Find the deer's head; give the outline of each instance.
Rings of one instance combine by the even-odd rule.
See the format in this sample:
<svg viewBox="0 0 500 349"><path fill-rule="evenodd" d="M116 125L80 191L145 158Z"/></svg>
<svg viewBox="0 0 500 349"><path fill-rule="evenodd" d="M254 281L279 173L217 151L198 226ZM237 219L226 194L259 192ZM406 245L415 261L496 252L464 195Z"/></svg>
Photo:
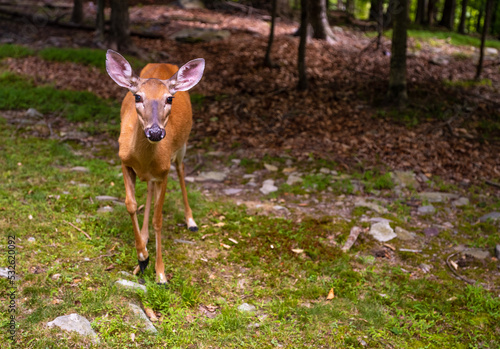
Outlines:
<svg viewBox="0 0 500 349"><path fill-rule="evenodd" d="M118 85L129 89L134 96L136 109L139 121L145 133L145 135L150 142L157 142L161 140L165 137L165 128L167 124L175 94L177 91L186 91L192 88L200 81L203 74L205 64L205 60L200 58L190 61L181 67L173 76L166 80L162 80L153 78L145 79L141 78L134 73L128 61L118 53L112 50L108 50L106 56L106 69L109 75Z"/></svg>

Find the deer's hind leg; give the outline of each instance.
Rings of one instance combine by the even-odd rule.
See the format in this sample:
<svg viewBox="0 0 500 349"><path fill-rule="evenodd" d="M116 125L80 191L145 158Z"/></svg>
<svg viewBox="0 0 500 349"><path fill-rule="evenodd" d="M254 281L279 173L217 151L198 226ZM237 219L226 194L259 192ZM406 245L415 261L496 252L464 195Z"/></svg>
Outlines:
<svg viewBox="0 0 500 349"><path fill-rule="evenodd" d="M198 231L197 225L193 218L192 211L189 204L187 194L186 186L184 176L185 176L184 169L183 159L185 155L187 144L184 144L182 148L175 154L174 160L183 198L184 207L185 211L185 218L187 226L190 231L194 232Z"/></svg>

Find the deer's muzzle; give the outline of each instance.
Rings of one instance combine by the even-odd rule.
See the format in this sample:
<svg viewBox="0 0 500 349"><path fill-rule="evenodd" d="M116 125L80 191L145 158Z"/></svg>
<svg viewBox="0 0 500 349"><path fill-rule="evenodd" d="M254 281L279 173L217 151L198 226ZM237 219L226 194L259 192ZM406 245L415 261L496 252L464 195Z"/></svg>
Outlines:
<svg viewBox="0 0 500 349"><path fill-rule="evenodd" d="M145 134L148 140L152 142L157 142L163 139L164 138L166 133L164 128L159 127L156 123L152 127L145 129Z"/></svg>

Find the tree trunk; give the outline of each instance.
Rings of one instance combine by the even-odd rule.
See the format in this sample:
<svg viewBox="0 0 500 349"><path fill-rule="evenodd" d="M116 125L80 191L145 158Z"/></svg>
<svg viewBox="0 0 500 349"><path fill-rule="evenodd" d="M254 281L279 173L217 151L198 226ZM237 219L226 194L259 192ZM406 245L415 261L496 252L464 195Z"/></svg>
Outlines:
<svg viewBox="0 0 500 349"><path fill-rule="evenodd" d="M496 27L495 29L497 19L498 9L498 5L500 1L494 1L494 6L492 10L492 17L490 25L490 34L494 36Z"/></svg>
<svg viewBox="0 0 500 349"><path fill-rule="evenodd" d="M110 0L111 6L111 45L118 50L127 50L131 47L129 23L128 0Z"/></svg>
<svg viewBox="0 0 500 349"><path fill-rule="evenodd" d="M425 17L427 6L427 0L417 0L417 5L415 17L415 24L422 25L425 23Z"/></svg>
<svg viewBox="0 0 500 349"><path fill-rule="evenodd" d="M408 0L391 0L391 2L399 2L398 6L392 7L398 10L393 14L394 26L392 40L389 85L388 95L389 99L400 105L405 104L408 98L407 94L406 71L407 30L408 22Z"/></svg>
<svg viewBox="0 0 500 349"><path fill-rule="evenodd" d="M83 0L74 0L74 4L71 17L70 22L77 24L81 24L83 21Z"/></svg>
<svg viewBox="0 0 500 349"><path fill-rule="evenodd" d="M377 30L378 34L377 39L377 44L376 49L378 50L380 47L383 34L384 24L383 3L384 0L377 0L377 8L378 6L376 22L377 20Z"/></svg>
<svg viewBox="0 0 500 349"><path fill-rule="evenodd" d="M301 0L301 19L299 31L300 33L300 38L298 52L298 71L299 77L297 89L301 91L306 90L308 86L307 80L305 59L306 53L307 32L308 22L308 0Z"/></svg>
<svg viewBox="0 0 500 349"><path fill-rule="evenodd" d="M481 23L483 15L483 8L481 7L477 18L476 27L476 32L479 33L481 32Z"/></svg>
<svg viewBox="0 0 500 349"><path fill-rule="evenodd" d="M308 0L309 6L308 12L309 10L308 18L309 16L309 21L313 29L313 38L325 40L329 42L335 41L335 38L327 19L325 3L324 0Z"/></svg>
<svg viewBox="0 0 500 349"><path fill-rule="evenodd" d="M378 0L370 0L369 20L370 21L377 21L378 17Z"/></svg>
<svg viewBox="0 0 500 349"><path fill-rule="evenodd" d="M352 16L354 13L354 1L356 0L345 0L345 9L348 14Z"/></svg>
<svg viewBox="0 0 500 349"><path fill-rule="evenodd" d="M337 10L339 11L343 11L345 10L345 6L343 2L343 0L337 0Z"/></svg>
<svg viewBox="0 0 500 349"><path fill-rule="evenodd" d="M274 40L275 22L277 10L277 0L272 0L272 12L271 25L267 48L264 60L264 65L268 67L273 67L274 65L271 59L271 53L272 45Z"/></svg>
<svg viewBox="0 0 500 349"><path fill-rule="evenodd" d="M481 38L480 54L475 79L479 81L482 71L483 67L484 55L485 40L488 32L491 20L491 14L493 6L493 0L487 0L486 4L485 13L484 23Z"/></svg>
<svg viewBox="0 0 500 349"><path fill-rule="evenodd" d="M105 0L97 0L97 5L96 26L96 40L100 42L104 42L104 31L105 19L104 12L105 4Z"/></svg>
<svg viewBox="0 0 500 349"><path fill-rule="evenodd" d="M434 25L437 7L436 6L438 0L429 0L428 3L427 13L427 17L426 24L430 26Z"/></svg>
<svg viewBox="0 0 500 349"><path fill-rule="evenodd" d="M445 27L449 29L449 30L453 30L454 26L454 20L456 4L456 0L445 0L444 5L442 18L439 24L440 25Z"/></svg>
<svg viewBox="0 0 500 349"><path fill-rule="evenodd" d="M459 24L458 28L458 32L461 34L465 34L466 17L468 0L462 0L461 7L461 15Z"/></svg>

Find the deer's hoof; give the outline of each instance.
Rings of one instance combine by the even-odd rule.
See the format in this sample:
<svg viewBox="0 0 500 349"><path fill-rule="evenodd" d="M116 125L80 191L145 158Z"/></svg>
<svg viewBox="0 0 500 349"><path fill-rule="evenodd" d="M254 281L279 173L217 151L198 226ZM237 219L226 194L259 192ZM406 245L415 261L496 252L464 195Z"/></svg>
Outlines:
<svg viewBox="0 0 500 349"><path fill-rule="evenodd" d="M143 273L144 273L144 271L148 265L149 263L149 256L143 261L138 260L139 268L140 266L140 272Z"/></svg>
<svg viewBox="0 0 500 349"><path fill-rule="evenodd" d="M199 230L197 226L192 226L188 228L190 229L189 230L192 232L197 232Z"/></svg>

